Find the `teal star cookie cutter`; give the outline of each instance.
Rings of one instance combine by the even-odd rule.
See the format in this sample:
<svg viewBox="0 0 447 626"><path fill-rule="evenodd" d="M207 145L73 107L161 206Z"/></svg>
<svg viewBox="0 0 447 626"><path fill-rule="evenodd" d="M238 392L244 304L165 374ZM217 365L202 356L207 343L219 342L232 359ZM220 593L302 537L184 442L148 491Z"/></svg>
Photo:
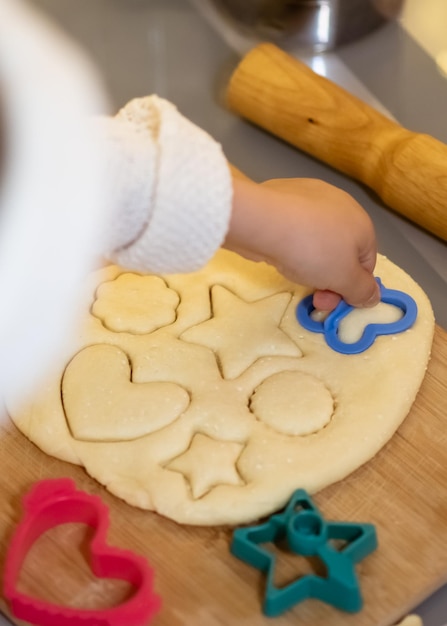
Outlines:
<svg viewBox="0 0 447 626"><path fill-rule="evenodd" d="M376 278L381 294L381 301L396 306L402 310L402 316L399 320L389 323L371 323L366 326L359 340L352 343L343 342L338 335L339 324L354 308L342 300L334 310L328 315L324 321L316 321L310 316L314 309L312 295L307 296L301 300L296 309L296 317L301 326L313 332L323 333L327 344L335 351L345 354L358 354L368 349L379 335L396 334L405 331L413 325L417 317L417 304L411 296L402 291L386 288L382 283L380 278Z"/></svg>
<svg viewBox="0 0 447 626"><path fill-rule="evenodd" d="M315 598L347 612L356 612L362 609L363 601L354 565L363 559L377 548L377 535L373 524L326 521L320 513L305 490L299 489L294 494L283 512L272 516L263 524L240 528L234 531L230 550L233 555L266 574L266 582L263 606L264 614L271 617L277 616L290 609L297 604L309 598ZM270 542L277 543L285 540L290 551L296 554L308 557L318 557L326 567L327 575L323 577L313 574L304 575L284 587L276 586L274 582L276 559L275 554L261 545ZM336 547L341 541L342 547Z"/></svg>

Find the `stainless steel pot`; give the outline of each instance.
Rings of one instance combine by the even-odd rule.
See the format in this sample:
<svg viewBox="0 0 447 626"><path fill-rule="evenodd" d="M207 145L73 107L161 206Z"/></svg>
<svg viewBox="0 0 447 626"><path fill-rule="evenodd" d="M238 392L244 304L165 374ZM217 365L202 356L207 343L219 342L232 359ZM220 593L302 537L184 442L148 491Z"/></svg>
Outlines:
<svg viewBox="0 0 447 626"><path fill-rule="evenodd" d="M193 3L221 33L229 43L241 53L245 53L250 47L262 41L271 41L287 49L303 49L316 52L330 50L367 34L388 20L396 17L402 8L405 0L192 0Z"/></svg>

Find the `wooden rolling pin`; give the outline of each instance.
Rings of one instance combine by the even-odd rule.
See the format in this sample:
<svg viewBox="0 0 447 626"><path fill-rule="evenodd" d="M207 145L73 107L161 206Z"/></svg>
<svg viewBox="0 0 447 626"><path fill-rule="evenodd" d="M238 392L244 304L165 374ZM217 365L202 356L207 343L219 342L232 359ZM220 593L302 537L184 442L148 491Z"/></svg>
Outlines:
<svg viewBox="0 0 447 626"><path fill-rule="evenodd" d="M240 115L293 145L367 185L376 192L386 205L447 242L447 145L430 136L409 131L324 77L319 76L305 65L273 45L265 43L251 50L242 60L231 77L226 96L229 108Z"/></svg>

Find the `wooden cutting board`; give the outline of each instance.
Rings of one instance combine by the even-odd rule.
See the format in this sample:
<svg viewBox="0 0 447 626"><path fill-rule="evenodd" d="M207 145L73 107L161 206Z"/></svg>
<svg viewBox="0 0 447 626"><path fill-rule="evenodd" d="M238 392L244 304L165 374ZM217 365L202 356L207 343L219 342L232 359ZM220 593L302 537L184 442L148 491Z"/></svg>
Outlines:
<svg viewBox="0 0 447 626"><path fill-rule="evenodd" d="M411 412L391 441L374 459L343 481L324 490L314 499L326 519L371 522L377 526L379 549L363 561L357 568L365 602L363 610L356 614L346 614L312 599L274 620L275 626L390 626L447 580L447 333L438 327L435 334L432 357L427 374ZM10 535L21 516L21 498L36 480L67 476L74 478L79 489L100 495L110 508L109 543L144 554L156 571L156 590L163 597L164 608L152 622L153 626L263 626L274 622L263 616L260 607L264 579L262 574L236 559L229 552L231 529L183 527L152 513L134 509L109 494L80 468L49 457L42 453L11 425L2 434L0 485L1 508L0 519L0 556L3 563ZM81 525L70 524L51 531L38 541L25 565L22 586L29 592L85 608L104 607L125 597L128 590L124 584L92 580L84 559L90 533ZM278 562L279 584L288 576L309 571L307 562L297 557L294 561L280 558Z"/></svg>

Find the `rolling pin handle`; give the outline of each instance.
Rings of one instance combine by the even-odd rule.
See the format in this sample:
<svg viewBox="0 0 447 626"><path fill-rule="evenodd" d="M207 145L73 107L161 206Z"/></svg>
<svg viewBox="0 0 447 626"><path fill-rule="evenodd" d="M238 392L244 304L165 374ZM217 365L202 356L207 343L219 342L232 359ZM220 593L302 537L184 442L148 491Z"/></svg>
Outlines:
<svg viewBox="0 0 447 626"><path fill-rule="evenodd" d="M230 78L226 96L227 104L231 110L275 135L373 189L387 206L447 242L447 146L431 136L416 133L404 128L324 77L318 75L304 64L273 45L266 42L251 50L242 60Z"/></svg>

